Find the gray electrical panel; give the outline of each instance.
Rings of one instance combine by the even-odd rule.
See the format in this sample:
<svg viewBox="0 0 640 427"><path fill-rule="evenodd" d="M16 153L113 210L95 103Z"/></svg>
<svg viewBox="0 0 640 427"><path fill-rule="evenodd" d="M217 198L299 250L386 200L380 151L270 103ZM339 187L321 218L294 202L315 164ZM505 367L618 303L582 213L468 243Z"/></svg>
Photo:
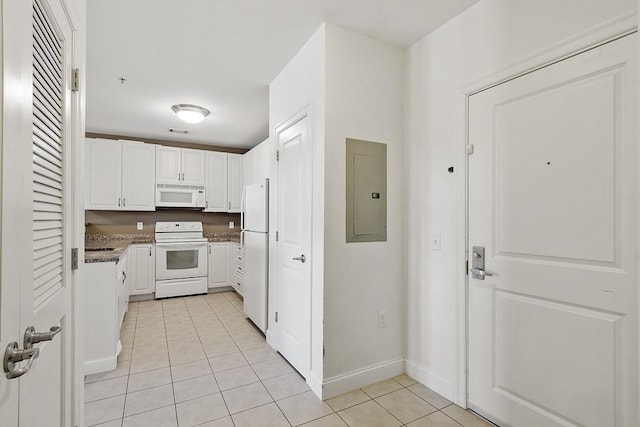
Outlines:
<svg viewBox="0 0 640 427"><path fill-rule="evenodd" d="M364 242L387 241L387 144L346 138L346 242Z"/></svg>

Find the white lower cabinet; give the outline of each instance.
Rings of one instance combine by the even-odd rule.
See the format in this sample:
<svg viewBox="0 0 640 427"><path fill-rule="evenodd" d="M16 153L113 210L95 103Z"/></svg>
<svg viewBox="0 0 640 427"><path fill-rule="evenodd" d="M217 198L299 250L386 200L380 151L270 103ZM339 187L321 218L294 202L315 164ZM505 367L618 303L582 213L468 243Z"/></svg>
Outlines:
<svg viewBox="0 0 640 427"><path fill-rule="evenodd" d="M129 254L128 258L129 268L129 295L143 295L155 292L155 244L137 244L131 245L128 249Z"/></svg>
<svg viewBox="0 0 640 427"><path fill-rule="evenodd" d="M243 280L244 276L243 267L243 255L241 245L235 242L229 242L227 249L229 280L230 285L241 295L243 295Z"/></svg>
<svg viewBox="0 0 640 427"><path fill-rule="evenodd" d="M228 245L225 241L220 243L208 243L208 288L213 288L227 286L229 285L228 270L227 251Z"/></svg>
<svg viewBox="0 0 640 427"><path fill-rule="evenodd" d="M116 369L118 355L122 347L119 339L120 329L124 316L127 311L129 295L128 284L127 253L125 252L120 258L118 262L101 262L85 264L84 315L85 355L84 366L86 375L108 371Z"/></svg>

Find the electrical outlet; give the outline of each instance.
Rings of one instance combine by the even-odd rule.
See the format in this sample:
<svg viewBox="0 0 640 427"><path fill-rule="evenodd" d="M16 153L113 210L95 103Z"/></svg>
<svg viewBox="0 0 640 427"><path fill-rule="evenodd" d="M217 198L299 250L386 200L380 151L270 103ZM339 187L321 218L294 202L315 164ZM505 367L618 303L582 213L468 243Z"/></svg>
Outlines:
<svg viewBox="0 0 640 427"><path fill-rule="evenodd" d="M143 222L137 222L137 230L143 230Z"/></svg>
<svg viewBox="0 0 640 427"><path fill-rule="evenodd" d="M234 221L230 221L229 224L229 229L233 229L235 228L235 224Z"/></svg>
<svg viewBox="0 0 640 427"><path fill-rule="evenodd" d="M381 311L379 312L378 313L378 328L383 328L387 326L387 312L385 311Z"/></svg>

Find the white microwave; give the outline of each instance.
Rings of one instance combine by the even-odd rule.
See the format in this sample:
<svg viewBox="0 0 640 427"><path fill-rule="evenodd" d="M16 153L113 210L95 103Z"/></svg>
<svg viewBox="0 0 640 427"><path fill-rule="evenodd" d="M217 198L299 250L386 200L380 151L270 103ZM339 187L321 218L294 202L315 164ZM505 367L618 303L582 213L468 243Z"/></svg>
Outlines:
<svg viewBox="0 0 640 427"><path fill-rule="evenodd" d="M162 184L158 184L156 191L156 207L176 207L199 208L205 208L205 191L203 186L176 185Z"/></svg>

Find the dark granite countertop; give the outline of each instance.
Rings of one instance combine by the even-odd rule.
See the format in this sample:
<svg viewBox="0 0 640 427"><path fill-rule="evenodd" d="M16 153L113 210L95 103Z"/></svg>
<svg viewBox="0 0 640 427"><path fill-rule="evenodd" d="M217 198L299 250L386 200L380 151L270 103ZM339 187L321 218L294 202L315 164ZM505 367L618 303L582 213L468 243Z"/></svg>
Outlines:
<svg viewBox="0 0 640 427"><path fill-rule="evenodd" d="M236 231L234 232L212 233L208 232L204 233L204 237L208 239L209 242L233 242L240 243L240 231Z"/></svg>
<svg viewBox="0 0 640 427"><path fill-rule="evenodd" d="M136 244L155 243L155 239L153 234L90 234L85 236L85 263L114 262L118 262L119 258L131 244ZM222 233L205 233L204 237L210 242L234 242L239 243L240 239L240 232L226 232Z"/></svg>
<svg viewBox="0 0 640 427"><path fill-rule="evenodd" d="M134 244L154 243L154 235L150 234L116 234L112 235L96 234L90 234L85 236L85 263L110 262L117 262L129 245Z"/></svg>

